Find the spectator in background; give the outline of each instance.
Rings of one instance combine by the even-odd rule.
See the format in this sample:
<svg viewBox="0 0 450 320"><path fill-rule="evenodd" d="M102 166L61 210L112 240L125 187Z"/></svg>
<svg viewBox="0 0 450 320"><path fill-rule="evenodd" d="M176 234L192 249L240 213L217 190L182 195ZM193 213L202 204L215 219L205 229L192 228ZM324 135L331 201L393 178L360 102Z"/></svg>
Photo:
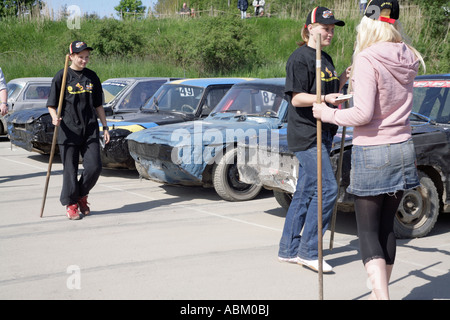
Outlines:
<svg viewBox="0 0 450 320"><path fill-rule="evenodd" d="M238 0L237 7L240 10L241 14L241 19L245 19L246 17L246 12L248 8L248 1L246 0Z"/></svg>
<svg viewBox="0 0 450 320"><path fill-rule="evenodd" d="M180 15L186 16L190 14L190 10L187 6L186 2L184 2L181 10L180 11Z"/></svg>
<svg viewBox="0 0 450 320"><path fill-rule="evenodd" d="M1 105L0 107L1 115L3 116L7 114L8 113L7 94L7 87L3 73L0 67L0 101Z"/></svg>
<svg viewBox="0 0 450 320"><path fill-rule="evenodd" d="M263 16L264 12L264 8L265 2L264 0L254 0L252 4L255 9L255 17Z"/></svg>

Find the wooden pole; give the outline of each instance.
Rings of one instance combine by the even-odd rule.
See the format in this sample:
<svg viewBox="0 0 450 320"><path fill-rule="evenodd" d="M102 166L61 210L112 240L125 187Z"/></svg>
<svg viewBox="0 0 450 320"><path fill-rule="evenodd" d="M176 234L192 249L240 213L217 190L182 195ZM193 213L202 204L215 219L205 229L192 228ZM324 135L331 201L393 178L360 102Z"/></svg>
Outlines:
<svg viewBox="0 0 450 320"><path fill-rule="evenodd" d="M40 216L42 219L44 210L47 194L51 171L53 159L55 153L57 138L58 130L59 126L55 126L50 155L49 163L46 180L46 183L44 188L44 192L42 204ZM69 60L69 54L66 55L64 70L60 94L58 107L57 114L57 118L59 119L61 115L62 109L62 104L63 104L66 85L67 76Z"/></svg>
<svg viewBox="0 0 450 320"><path fill-rule="evenodd" d="M318 204L318 258L319 272L318 270L319 278L319 299L323 301L323 243L322 228L323 230L322 221L322 123L320 119L317 119L317 182ZM321 60L321 35L319 32L316 36L316 102L321 103Z"/></svg>

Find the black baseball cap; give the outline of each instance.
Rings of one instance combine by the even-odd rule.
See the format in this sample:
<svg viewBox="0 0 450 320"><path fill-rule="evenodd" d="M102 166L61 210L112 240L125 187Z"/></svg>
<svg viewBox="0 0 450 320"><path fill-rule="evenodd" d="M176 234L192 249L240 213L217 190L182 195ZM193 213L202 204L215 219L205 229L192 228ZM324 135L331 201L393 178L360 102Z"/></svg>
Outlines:
<svg viewBox="0 0 450 320"><path fill-rule="evenodd" d="M308 14L305 26L306 28L309 24L318 23L328 25L333 24L339 26L344 26L346 22L339 20L335 19L334 15L330 9L323 7L319 7L321 6L315 8Z"/></svg>
<svg viewBox="0 0 450 320"><path fill-rule="evenodd" d="M74 53L78 53L83 51L84 50L93 50L93 48L89 47L88 47L86 43L81 41L75 41L71 43L69 47L69 52L70 54Z"/></svg>
<svg viewBox="0 0 450 320"><path fill-rule="evenodd" d="M388 1L384 0L369 0L366 7L365 16L374 20L378 20L394 24L395 20L399 19L399 4L397 0L392 0ZM381 11L389 8L390 12L388 16L381 15Z"/></svg>

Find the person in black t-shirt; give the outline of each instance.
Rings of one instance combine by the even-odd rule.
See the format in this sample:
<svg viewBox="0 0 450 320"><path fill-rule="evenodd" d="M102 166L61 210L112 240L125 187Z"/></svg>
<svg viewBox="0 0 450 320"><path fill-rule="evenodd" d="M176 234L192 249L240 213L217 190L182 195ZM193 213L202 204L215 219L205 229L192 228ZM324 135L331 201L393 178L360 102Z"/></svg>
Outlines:
<svg viewBox="0 0 450 320"><path fill-rule="evenodd" d="M287 214L279 248L278 256L281 261L301 264L318 271L318 248L317 219L318 205L317 182L317 121L312 114L312 104L317 101L316 92L316 34L321 34L321 47L329 46L334 34L335 25L344 26L345 22L335 19L332 11L324 7L316 7L309 14L302 32L303 43L291 54L286 65L286 79L285 92L289 101L287 135L289 149L294 152L299 161L299 170L297 186ZM337 185L330 161L329 155L333 138L337 131L337 126L324 123L322 127L322 169L323 191L323 230L326 231L337 194ZM332 106L337 106L336 98L341 94L339 92L347 80L350 70L348 69L340 76L336 74L332 59L328 54L321 51L321 84L322 100ZM323 272L331 272L333 268L324 261L323 266Z"/></svg>
<svg viewBox="0 0 450 320"><path fill-rule="evenodd" d="M94 71L86 68L92 48L80 41L75 41L70 44L69 49L71 64L68 69L66 85L62 107L61 118L58 118L56 109L59 103L59 98L64 70L60 70L53 79L50 94L47 102L47 106L54 125L59 127L57 141L63 165L63 185L60 197L61 204L66 207L66 213L69 219L76 220L81 219L80 212L84 215L91 213L87 201L88 194L95 185L100 175L102 168L100 153L100 137L97 116L103 125L103 135L105 143L109 143L110 138L107 125L105 112L103 106L103 92L100 80ZM83 159L83 172L78 180L78 166L80 155Z"/></svg>

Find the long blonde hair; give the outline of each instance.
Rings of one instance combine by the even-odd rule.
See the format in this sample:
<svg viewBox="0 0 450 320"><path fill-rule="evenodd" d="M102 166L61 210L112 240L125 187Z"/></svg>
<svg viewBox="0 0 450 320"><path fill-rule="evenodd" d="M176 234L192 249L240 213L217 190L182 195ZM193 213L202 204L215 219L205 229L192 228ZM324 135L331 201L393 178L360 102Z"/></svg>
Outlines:
<svg viewBox="0 0 450 320"><path fill-rule="evenodd" d="M369 18L364 16L356 29L357 33L357 37L353 57L353 62L357 55L365 49L378 42L396 42L394 43L404 42L414 53L421 63L425 71L426 71L425 63L421 54L415 48L408 44L402 30L400 22L397 19L393 24ZM390 9L384 9L380 14L389 16L389 12L383 12Z"/></svg>

